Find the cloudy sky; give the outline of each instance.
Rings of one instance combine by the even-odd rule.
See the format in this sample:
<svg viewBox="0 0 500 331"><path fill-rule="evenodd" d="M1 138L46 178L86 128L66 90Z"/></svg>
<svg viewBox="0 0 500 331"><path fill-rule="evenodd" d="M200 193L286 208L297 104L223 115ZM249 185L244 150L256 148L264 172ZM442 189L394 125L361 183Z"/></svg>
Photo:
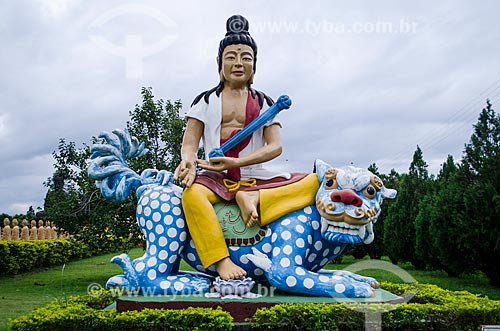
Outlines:
<svg viewBox="0 0 500 331"><path fill-rule="evenodd" d="M219 42L225 32L225 20L235 12L244 15L250 21L250 31L259 47L255 87L276 99L280 94L288 94L293 100L293 108L282 113L284 153L269 167L310 172L314 159L319 158L339 167L349 163L365 168L374 161L385 174L392 168L406 173L417 144L421 146L431 173L436 173L449 153L459 160L472 132L472 127L489 97L497 111L500 97L500 4L496 1L314 1L306 3L302 1L216 1L144 1L22 0L4 2L0 8L0 202L0 213L24 213L28 208L42 206L46 190L42 183L53 174L52 155L62 137L80 146L102 131L123 128L134 105L141 102L140 89L144 86L152 86L156 98L182 100L185 113L195 95L217 84L218 77L215 59Z"/></svg>

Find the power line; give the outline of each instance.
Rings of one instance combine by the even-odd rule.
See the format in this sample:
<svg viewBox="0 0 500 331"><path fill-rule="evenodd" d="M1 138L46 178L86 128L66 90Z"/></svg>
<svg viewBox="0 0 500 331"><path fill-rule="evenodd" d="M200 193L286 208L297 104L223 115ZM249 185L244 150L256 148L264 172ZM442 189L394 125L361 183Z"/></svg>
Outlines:
<svg viewBox="0 0 500 331"><path fill-rule="evenodd" d="M439 132L434 132L428 131L422 135L413 143L408 145L395 154L391 158L385 159L388 161L383 161L378 165L379 169L392 163L388 160L397 160L407 155L409 150L412 150L417 145L424 147L428 150L437 146L441 142L464 127L468 125L478 116L478 104L483 102L490 95L489 99L493 102L500 93L500 77L478 95L474 97L445 121L444 124L451 124L447 130Z"/></svg>
<svg viewBox="0 0 500 331"><path fill-rule="evenodd" d="M472 120L477 119L478 114L473 114L475 115L469 119L471 120L467 121L463 121L461 125L456 125L455 128L449 130L445 135L440 138L433 141L428 145L427 144L426 149L431 149L450 136L457 132L464 127L464 126L469 125ZM500 95L500 89L497 93L490 98L490 101L496 101L496 97Z"/></svg>

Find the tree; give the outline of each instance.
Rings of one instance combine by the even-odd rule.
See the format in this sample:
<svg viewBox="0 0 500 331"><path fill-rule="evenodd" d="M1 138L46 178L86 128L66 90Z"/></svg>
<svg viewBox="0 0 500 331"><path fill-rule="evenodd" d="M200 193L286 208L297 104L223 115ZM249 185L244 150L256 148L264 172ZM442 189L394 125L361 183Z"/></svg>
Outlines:
<svg viewBox="0 0 500 331"><path fill-rule="evenodd" d="M74 142L67 143L63 137L59 142L58 151L53 153L55 174L44 183L48 190L45 202L45 212L50 220L54 221L59 228L86 241L93 251L113 251L119 249L125 249L141 241L142 235L137 227L135 218L136 200L133 194L125 203L117 204L103 198L95 184L87 175L87 161L90 157L90 147L85 144L78 148ZM155 102L150 88L142 88L143 106L136 105L135 110L130 113L131 119L127 124L131 133L141 140L145 141L151 152L144 160L130 160L129 167L137 172L153 167L171 169L179 162L180 146L185 122L179 119L178 111L181 107L180 101L172 103L168 100L166 104L161 100ZM92 143L98 142L98 138L93 138Z"/></svg>
<svg viewBox="0 0 500 331"><path fill-rule="evenodd" d="M500 286L500 236L500 176L497 176L500 172L500 116L493 110L491 102L487 100L486 108L482 109L477 122L474 126L474 130L469 143L465 145L464 156L462 161L463 179L468 185L464 195L467 221L460 225L464 234L464 242L460 244L466 249L474 252L475 260L479 269L484 272L492 284Z"/></svg>
<svg viewBox="0 0 500 331"><path fill-rule="evenodd" d="M30 206L27 212L26 211L26 216L27 220L31 220L35 219L35 216L36 214L34 209L33 206Z"/></svg>
<svg viewBox="0 0 500 331"><path fill-rule="evenodd" d="M181 160L180 152L180 148L186 123L179 115L179 110L183 108L180 100L172 102L168 99L165 103L161 98L155 102L151 87L147 88L143 87L141 91L143 101L141 106L136 105L133 111L129 112L130 119L127 123L127 127L131 135L136 137L146 145L150 152L144 157L139 160L132 160L130 163L132 169L139 170L143 170L147 168L164 169L173 172Z"/></svg>
<svg viewBox="0 0 500 331"><path fill-rule="evenodd" d="M430 181L426 163L423 158L422 151L418 145L410 165L408 174L403 174L400 178L398 190L398 197L389 207L388 215L384 223L384 244L387 254L393 263L401 261L410 261L416 268L421 269L425 267L425 263L416 255L415 251L416 239L415 222L418 212L420 203L429 189Z"/></svg>
<svg viewBox="0 0 500 331"><path fill-rule="evenodd" d="M420 210L416 222L416 231L417 235L416 252L420 259L424 261L428 269L443 269L451 276L457 276L464 273L473 273L476 269L473 256L469 250L464 250L463 242L465 233L461 224L467 224L467 219L465 214L466 208L464 201L464 193L467 189L468 185L462 174L460 167L455 164L452 156L448 156L447 160L443 165L434 184L434 190L425 196L420 205Z"/></svg>

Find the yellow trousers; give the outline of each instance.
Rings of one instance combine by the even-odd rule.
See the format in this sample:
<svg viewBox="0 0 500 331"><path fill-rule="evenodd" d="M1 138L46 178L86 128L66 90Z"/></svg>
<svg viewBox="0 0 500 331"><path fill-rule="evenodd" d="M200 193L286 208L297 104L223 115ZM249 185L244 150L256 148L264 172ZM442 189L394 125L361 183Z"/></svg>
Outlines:
<svg viewBox="0 0 500 331"><path fill-rule="evenodd" d="M223 200L208 188L200 184L195 183L183 192L182 203L186 220L190 233L203 266L207 268L213 264L229 256L228 251L220 224L213 208L213 205ZM260 200L259 214L260 218L260 225L264 226L287 214L313 204L315 200L315 196L319 186L318 179L316 174L310 174L299 181L285 186L275 188L259 190Z"/></svg>

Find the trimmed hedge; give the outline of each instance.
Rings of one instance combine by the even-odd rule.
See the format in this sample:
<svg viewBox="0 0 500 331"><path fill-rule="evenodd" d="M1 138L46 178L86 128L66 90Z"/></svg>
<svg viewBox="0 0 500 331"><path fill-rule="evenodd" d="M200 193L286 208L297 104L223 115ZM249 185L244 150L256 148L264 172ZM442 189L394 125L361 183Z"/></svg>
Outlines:
<svg viewBox="0 0 500 331"><path fill-rule="evenodd" d="M53 240L29 241L4 241L0 240L0 274L16 274L20 272L28 271L34 268L51 266L65 263L71 259L78 259L91 256L88 246L83 242L73 239L51 239Z"/></svg>
<svg viewBox="0 0 500 331"><path fill-rule="evenodd" d="M140 311L130 311L119 313L114 310L102 310L114 301L110 291L101 290L86 296L72 297L67 300L52 303L42 308L36 309L31 314L11 321L11 330L16 331L41 330L51 331L66 330L84 331L91 330L105 330L109 331L118 330L132 331L139 330L183 330L187 331L194 330L230 330L232 326L232 318L230 314L219 309L199 308L189 308L181 310L147 309Z"/></svg>
<svg viewBox="0 0 500 331"><path fill-rule="evenodd" d="M365 312L382 313L382 324L383 330L440 330L447 331L480 330L480 325L491 324L500 324L500 301L493 300L463 291L450 291L442 289L434 285L381 283L383 288L393 293L404 297L408 295L412 296L408 303L396 305L388 304L353 304L337 305L331 304L277 305L267 309L259 309L251 319L254 330L362 330L365 324Z"/></svg>
<svg viewBox="0 0 500 331"><path fill-rule="evenodd" d="M489 324L500 324L500 302L463 291L448 291L434 285L381 283L383 288L400 296L413 295L408 304L283 304L258 310L250 320L253 330L363 330L365 326L365 313L372 313L372 316L381 316L383 330L461 330L479 330L480 325ZM34 310L31 314L11 321L12 331L37 330L55 331L60 330L191 330L230 330L232 326L232 317L221 309L191 308L180 310L145 309L141 311L133 311L118 313L114 310L102 310L114 301L110 291L99 291L92 294L52 303L45 307Z"/></svg>

